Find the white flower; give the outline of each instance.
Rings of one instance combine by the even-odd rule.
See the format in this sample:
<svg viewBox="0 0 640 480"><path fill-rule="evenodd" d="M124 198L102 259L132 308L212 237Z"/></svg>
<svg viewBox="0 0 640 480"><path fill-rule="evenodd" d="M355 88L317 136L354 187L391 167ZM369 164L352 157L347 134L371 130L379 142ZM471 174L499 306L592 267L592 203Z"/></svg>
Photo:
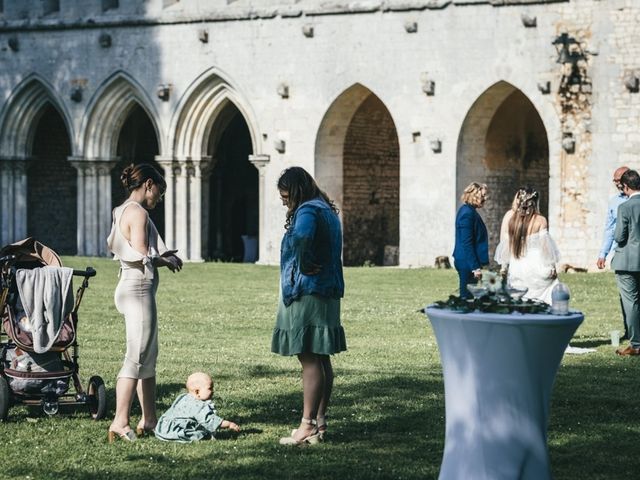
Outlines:
<svg viewBox="0 0 640 480"><path fill-rule="evenodd" d="M489 292L494 293L498 292L502 287L502 283L500 275L498 273L487 271L488 272L483 272L482 277L482 282Z"/></svg>

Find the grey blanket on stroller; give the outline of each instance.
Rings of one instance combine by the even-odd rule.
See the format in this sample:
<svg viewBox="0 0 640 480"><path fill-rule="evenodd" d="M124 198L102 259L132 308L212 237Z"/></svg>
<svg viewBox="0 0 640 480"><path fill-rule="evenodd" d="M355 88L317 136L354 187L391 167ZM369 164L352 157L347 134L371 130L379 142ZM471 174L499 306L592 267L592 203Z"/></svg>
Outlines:
<svg viewBox="0 0 640 480"><path fill-rule="evenodd" d="M45 266L40 268L30 269L19 269L16 273L16 283L22 304L29 321L29 325L33 341L33 348L36 353L43 353L48 351L57 339L63 322L73 308L73 299L72 284L73 268Z"/></svg>

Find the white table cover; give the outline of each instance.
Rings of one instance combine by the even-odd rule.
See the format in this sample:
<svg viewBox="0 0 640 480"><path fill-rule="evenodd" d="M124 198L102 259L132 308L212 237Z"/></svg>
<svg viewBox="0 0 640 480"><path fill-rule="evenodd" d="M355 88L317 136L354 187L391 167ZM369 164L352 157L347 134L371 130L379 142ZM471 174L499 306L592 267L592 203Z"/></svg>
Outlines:
<svg viewBox="0 0 640 480"><path fill-rule="evenodd" d="M446 426L444 453L439 478L443 480L471 479L476 480L543 480L552 478L547 445L547 427L552 386L564 352L571 338L583 319L583 314L573 311L569 315L462 313L428 306L426 313L434 329L442 363L445 389Z"/></svg>

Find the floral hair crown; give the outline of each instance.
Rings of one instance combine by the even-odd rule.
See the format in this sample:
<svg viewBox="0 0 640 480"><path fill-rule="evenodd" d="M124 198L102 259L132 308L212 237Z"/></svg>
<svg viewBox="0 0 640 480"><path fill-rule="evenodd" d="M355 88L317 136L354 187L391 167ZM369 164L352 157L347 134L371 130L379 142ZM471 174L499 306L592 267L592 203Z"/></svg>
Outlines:
<svg viewBox="0 0 640 480"><path fill-rule="evenodd" d="M535 209L539 198L539 194L536 190L521 188L517 194L517 208L518 212L522 215L526 215L532 213Z"/></svg>

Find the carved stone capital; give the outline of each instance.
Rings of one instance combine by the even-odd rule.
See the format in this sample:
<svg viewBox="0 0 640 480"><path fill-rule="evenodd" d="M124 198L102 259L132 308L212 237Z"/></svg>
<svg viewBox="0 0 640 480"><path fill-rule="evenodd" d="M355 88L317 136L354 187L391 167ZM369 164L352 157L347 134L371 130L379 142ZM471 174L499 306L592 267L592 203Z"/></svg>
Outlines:
<svg viewBox="0 0 640 480"><path fill-rule="evenodd" d="M252 163L260 172L270 161L270 156L266 154L258 154L256 155L249 155L248 159L250 163Z"/></svg>
<svg viewBox="0 0 640 480"><path fill-rule="evenodd" d="M116 166L120 159L119 157L103 158L105 159L97 158L90 158L69 156L67 159L72 166L77 169L80 174L88 175L109 176L114 167Z"/></svg>
<svg viewBox="0 0 640 480"><path fill-rule="evenodd" d="M213 157L209 156L203 156L200 160L199 165L200 175L206 179L211 173L215 164Z"/></svg>
<svg viewBox="0 0 640 480"><path fill-rule="evenodd" d="M156 155L155 157L155 161L163 168L171 167L174 161L174 157L170 156Z"/></svg>
<svg viewBox="0 0 640 480"><path fill-rule="evenodd" d="M25 174L33 158L27 157L0 157L0 170L4 172L11 172L21 174Z"/></svg>

